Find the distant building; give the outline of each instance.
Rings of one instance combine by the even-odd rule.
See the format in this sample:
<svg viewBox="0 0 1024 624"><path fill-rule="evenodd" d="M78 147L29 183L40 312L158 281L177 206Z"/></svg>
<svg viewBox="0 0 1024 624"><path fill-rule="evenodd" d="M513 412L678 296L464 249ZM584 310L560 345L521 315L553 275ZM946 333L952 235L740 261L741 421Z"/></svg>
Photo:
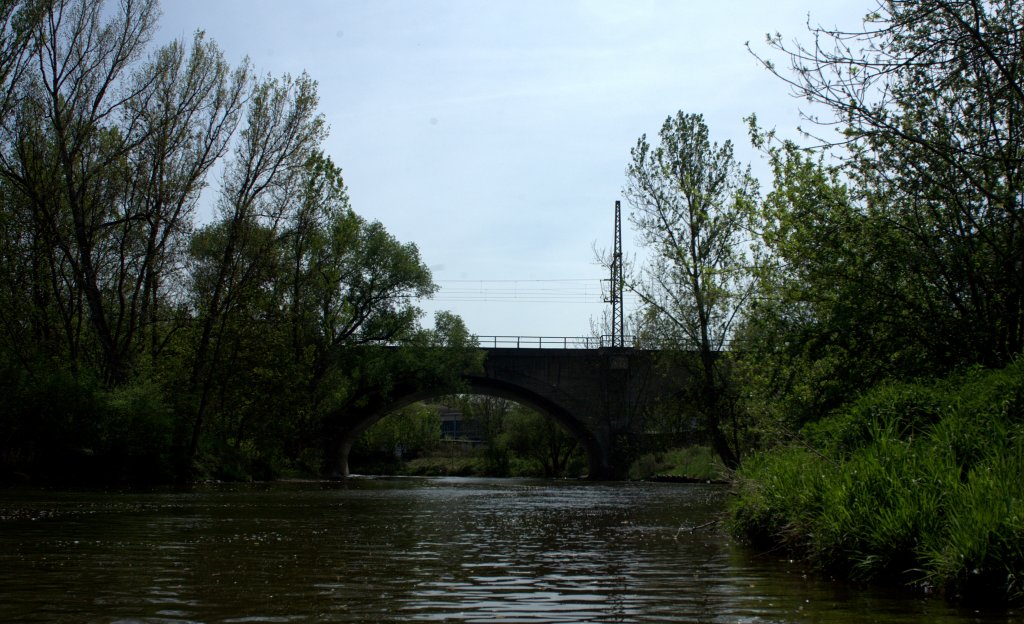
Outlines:
<svg viewBox="0 0 1024 624"><path fill-rule="evenodd" d="M461 441L472 447L483 445L484 441L477 423L464 418L461 411L444 406L438 404L437 408L440 420L440 436L441 440Z"/></svg>

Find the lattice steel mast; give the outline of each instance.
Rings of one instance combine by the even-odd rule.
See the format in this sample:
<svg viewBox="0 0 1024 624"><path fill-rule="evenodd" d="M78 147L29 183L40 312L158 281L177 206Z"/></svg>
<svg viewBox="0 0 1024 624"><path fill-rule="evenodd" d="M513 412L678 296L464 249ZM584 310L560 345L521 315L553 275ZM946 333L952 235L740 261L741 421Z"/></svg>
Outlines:
<svg viewBox="0 0 1024 624"><path fill-rule="evenodd" d="M613 250L610 269L610 293L609 300L611 304L611 347L625 347L624 328L624 278L621 233L621 212L620 201L616 200L615 206Z"/></svg>

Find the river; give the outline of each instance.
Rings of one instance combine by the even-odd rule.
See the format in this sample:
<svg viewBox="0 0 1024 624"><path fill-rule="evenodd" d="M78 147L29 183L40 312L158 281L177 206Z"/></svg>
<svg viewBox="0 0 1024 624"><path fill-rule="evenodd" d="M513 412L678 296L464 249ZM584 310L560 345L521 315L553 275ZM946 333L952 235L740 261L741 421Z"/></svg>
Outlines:
<svg viewBox="0 0 1024 624"><path fill-rule="evenodd" d="M705 622L925 622L932 624L1023 621L1016 612L959 609L940 600L820 580L779 555L750 553L732 543L721 524L728 488L713 485L560 483L485 479L354 479L341 483L289 483L205 486L189 492L123 493L27 491L0 491L0 622Z"/></svg>

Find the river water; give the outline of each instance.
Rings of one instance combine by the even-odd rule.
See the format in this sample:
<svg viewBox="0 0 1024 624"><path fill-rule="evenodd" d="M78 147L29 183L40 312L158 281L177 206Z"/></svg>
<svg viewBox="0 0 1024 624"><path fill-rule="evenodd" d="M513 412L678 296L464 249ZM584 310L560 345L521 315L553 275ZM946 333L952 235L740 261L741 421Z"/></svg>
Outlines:
<svg viewBox="0 0 1024 624"><path fill-rule="evenodd" d="M1018 621L1019 613L958 609L939 600L819 580L779 555L750 553L732 543L720 524L729 490L715 485L558 483L509 480L447 479L354 479L341 483L287 483L241 486L209 486L188 492L132 493L0 491L0 622L608 622L926 622L933 624Z"/></svg>

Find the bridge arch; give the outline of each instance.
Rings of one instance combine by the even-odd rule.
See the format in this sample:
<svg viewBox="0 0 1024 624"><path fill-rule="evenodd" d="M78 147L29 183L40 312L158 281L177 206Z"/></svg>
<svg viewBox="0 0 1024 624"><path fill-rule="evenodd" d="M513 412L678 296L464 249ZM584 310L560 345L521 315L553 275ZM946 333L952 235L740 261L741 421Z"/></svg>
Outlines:
<svg viewBox="0 0 1024 624"><path fill-rule="evenodd" d="M485 353L482 370L463 373L464 391L510 399L533 409L559 423L583 444L588 457L590 479L624 478L645 430L644 421L655 405L676 393L685 385L688 371L659 365L658 352L629 348L568 348L518 347L490 347L482 349ZM354 442L370 425L394 410L417 401L453 393L451 387L431 387L429 381L414 375L399 382L387 395L368 399L370 403L352 412L334 414L325 425L325 474L338 478L348 474L348 456Z"/></svg>
<svg viewBox="0 0 1024 624"><path fill-rule="evenodd" d="M525 406L557 422L582 445L588 459L589 475L603 477L605 469L604 449L587 426L567 410L551 399L514 383L479 375L464 375L466 387L460 393L490 396L507 399ZM341 434L335 458L339 476L349 476L348 457L355 442L372 425L393 412L416 402L452 394L450 390L419 389L397 393L390 401L369 410L351 420L345 432Z"/></svg>

